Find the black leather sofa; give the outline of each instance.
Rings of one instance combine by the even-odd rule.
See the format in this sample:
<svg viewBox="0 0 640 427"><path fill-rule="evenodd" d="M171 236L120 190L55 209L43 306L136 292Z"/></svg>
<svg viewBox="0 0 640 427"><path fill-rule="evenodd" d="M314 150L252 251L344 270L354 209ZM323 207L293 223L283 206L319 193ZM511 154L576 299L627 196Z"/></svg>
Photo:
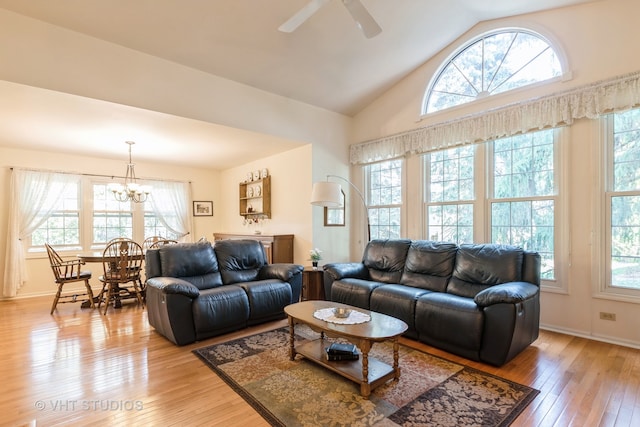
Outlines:
<svg viewBox="0 0 640 427"><path fill-rule="evenodd" d="M539 331L540 301L539 296L540 274L540 254L511 246L491 244L458 245L451 243L399 239L395 240L374 240L368 243L361 263L335 263L325 265L324 286L327 299L387 314L405 321L409 327L406 336L466 358L499 366L510 360L537 339Z"/></svg>
<svg viewBox="0 0 640 427"><path fill-rule="evenodd" d="M302 266L293 264L267 264L263 246L258 240L225 240L215 242L215 246L208 242L175 244L146 250L146 300L149 323L162 335L177 345L183 345L257 324L285 317L284 307L299 300L302 281Z"/></svg>

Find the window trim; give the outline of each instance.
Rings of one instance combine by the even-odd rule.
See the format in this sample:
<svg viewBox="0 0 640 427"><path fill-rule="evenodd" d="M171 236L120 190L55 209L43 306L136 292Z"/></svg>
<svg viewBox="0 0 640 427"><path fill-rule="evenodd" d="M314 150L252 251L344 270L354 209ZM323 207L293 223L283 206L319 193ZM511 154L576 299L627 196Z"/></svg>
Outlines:
<svg viewBox="0 0 640 427"><path fill-rule="evenodd" d="M594 144L594 159L601 159L595 166L597 185L594 200L594 228L598 232L592 232L592 245L595 249L592 264L592 294L593 298L640 304L640 290L611 286L610 282L611 238L611 217L610 202L613 191L610 186L613 181L613 146L614 112L601 117L597 120L600 137L598 143Z"/></svg>
<svg viewBox="0 0 640 427"><path fill-rule="evenodd" d="M541 279L540 288L545 291L563 294L569 294L568 272L570 265L570 232L567 227L563 227L562 224L569 224L568 209L568 192L567 188L569 172L568 150L569 132L569 127L552 127L554 145L558 147L554 151L554 195L546 196L535 196L524 199L529 200L554 199L554 264L555 280ZM491 241L491 211L492 203L496 201L514 201L514 198L497 199L492 197L493 191L493 179L488 175L493 174L493 140L487 142L486 168L487 172L486 179L486 190L485 205L483 210L485 214L484 231L487 241ZM538 131L527 132L533 133Z"/></svg>
<svg viewBox="0 0 640 427"><path fill-rule="evenodd" d="M55 250L63 256L74 256L80 251L87 250L92 251L104 249L104 244L93 244L93 216L94 212L93 189L93 184L108 184L113 181L110 177L94 175L75 174L79 184L79 194L78 198L79 208L79 228L80 240L79 245L71 246L66 246L54 245ZM140 241L144 240L145 227L145 217L144 203L132 203L132 238L136 241ZM31 246L31 235L28 238L29 243L25 245L25 259L35 259L46 258L47 256L44 246Z"/></svg>
<svg viewBox="0 0 640 427"><path fill-rule="evenodd" d="M554 136L554 142L557 146L554 153L555 195L539 197L545 199L553 198L555 214L554 223L554 238L555 280L541 280L541 291L563 294L569 294L570 288L568 277L570 266L570 230L562 224L569 224L569 194L568 187L570 170L569 147L570 127L562 126L553 128ZM474 176L476 197L474 201L474 242L489 242L491 238L491 201L496 200L510 201L513 199L490 199L492 180L490 176L493 172L493 140L482 143L476 144L475 157L475 172ZM428 168L429 163L426 158L429 153L421 154L422 194L422 239L428 240L428 206L433 205L427 201L428 183Z"/></svg>
<svg viewBox="0 0 640 427"><path fill-rule="evenodd" d="M78 227L78 236L79 240L78 244L69 244L57 245L56 247L58 251L66 251L81 249L82 244L81 240L82 236L82 183L79 179L75 182L76 188L76 195L77 209L71 210L66 209L54 210L47 218L46 222L54 216L54 212L62 214L62 217L66 217L69 213L77 215ZM38 252L46 253L45 245L33 245L33 233L24 240L28 242L26 245L28 252L40 253ZM64 196L60 201L64 204ZM66 234L67 228L63 228Z"/></svg>
<svg viewBox="0 0 640 427"><path fill-rule="evenodd" d="M569 70L569 63L566 54L557 40L553 36L543 29L535 29L531 27L511 26L495 28L482 32L463 43L456 45L446 58L440 64L429 80L423 95L418 116L421 119L444 112L448 113L457 109L463 108L480 104L486 100L497 99L501 96L515 94L519 92L528 91L537 87L542 86L561 81L567 81L572 79L572 74ZM560 75L552 78L527 84L513 89L487 96L478 98L468 102L441 109L436 111L427 112L428 103L433 88L448 65L459 55L474 44L486 37L506 32L524 32L535 36L546 42L553 50L557 58L560 65L561 71Z"/></svg>
<svg viewBox="0 0 640 427"><path fill-rule="evenodd" d="M406 196L406 173L407 166L405 158L395 158L391 159L387 159L377 162L373 162L366 165L362 168L363 172L364 192L368 219L371 219L370 210L373 206L374 209L393 208L400 208L400 222L399 239L406 235L406 210L405 206ZM371 182L370 167L373 165L388 162L396 160L401 161L401 200L399 204L383 205L372 205L370 196ZM371 241L375 238L372 231L371 233ZM370 223L370 228L374 227L373 223Z"/></svg>
<svg viewBox="0 0 640 427"><path fill-rule="evenodd" d="M473 210L472 236L473 242L480 241L477 224L482 224L483 219L482 214L477 211L482 210L482 201L484 197L484 191L480 190L484 187L484 177L482 173L482 164L478 160L484 158L484 148L486 144L473 144L473 164L474 170L473 177L474 183L473 198L468 200L460 200L436 202L431 201L430 197L431 185L431 163L430 158L432 153L437 151L425 153L420 156L421 160L422 176L422 231L421 235L426 239L431 240L429 233L430 222L429 221L429 208L433 206L461 205L466 204L471 205ZM453 147L441 150L436 150L442 152L460 147Z"/></svg>

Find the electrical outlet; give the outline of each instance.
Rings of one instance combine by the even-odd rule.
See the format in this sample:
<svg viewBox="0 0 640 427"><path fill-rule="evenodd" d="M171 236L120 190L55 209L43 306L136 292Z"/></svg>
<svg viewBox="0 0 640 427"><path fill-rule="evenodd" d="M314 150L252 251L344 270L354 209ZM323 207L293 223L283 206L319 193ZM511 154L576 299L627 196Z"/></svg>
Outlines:
<svg viewBox="0 0 640 427"><path fill-rule="evenodd" d="M615 313L601 312L600 313L600 319L603 320L616 321L616 315Z"/></svg>

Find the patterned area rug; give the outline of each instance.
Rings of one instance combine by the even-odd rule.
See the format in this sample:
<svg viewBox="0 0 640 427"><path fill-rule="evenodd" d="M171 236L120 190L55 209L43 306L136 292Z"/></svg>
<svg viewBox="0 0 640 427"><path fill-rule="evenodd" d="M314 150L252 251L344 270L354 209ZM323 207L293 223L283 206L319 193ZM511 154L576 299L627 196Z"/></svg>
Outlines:
<svg viewBox="0 0 640 427"><path fill-rule="evenodd" d="M274 426L493 426L508 426L539 392L531 388L401 345L400 350L401 377L399 381L391 381L374 390L369 399L361 398L359 385L297 355L294 361L288 360L289 328L278 329L192 351ZM392 346L386 343L373 345L370 356L392 365ZM303 326L296 326L296 342L318 338L318 334Z"/></svg>

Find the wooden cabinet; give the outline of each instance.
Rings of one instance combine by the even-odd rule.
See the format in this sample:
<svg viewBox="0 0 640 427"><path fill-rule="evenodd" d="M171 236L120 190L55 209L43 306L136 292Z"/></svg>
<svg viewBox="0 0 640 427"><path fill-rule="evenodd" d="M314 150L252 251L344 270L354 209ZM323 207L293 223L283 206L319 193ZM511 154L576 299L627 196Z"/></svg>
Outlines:
<svg viewBox="0 0 640 427"><path fill-rule="evenodd" d="M267 176L263 178L250 181L246 181L239 184L239 214L248 219L256 219L271 218L271 176Z"/></svg>
<svg viewBox="0 0 640 427"><path fill-rule="evenodd" d="M324 285L324 271L321 269L315 270L311 267L305 267L302 274L302 286L301 299L302 301L309 300L325 300Z"/></svg>
<svg viewBox="0 0 640 427"><path fill-rule="evenodd" d="M235 239L248 239L261 241L265 249L267 260L270 264L277 263L293 263L293 241L294 235L290 234L286 235L239 234L221 233L214 233L214 240Z"/></svg>

